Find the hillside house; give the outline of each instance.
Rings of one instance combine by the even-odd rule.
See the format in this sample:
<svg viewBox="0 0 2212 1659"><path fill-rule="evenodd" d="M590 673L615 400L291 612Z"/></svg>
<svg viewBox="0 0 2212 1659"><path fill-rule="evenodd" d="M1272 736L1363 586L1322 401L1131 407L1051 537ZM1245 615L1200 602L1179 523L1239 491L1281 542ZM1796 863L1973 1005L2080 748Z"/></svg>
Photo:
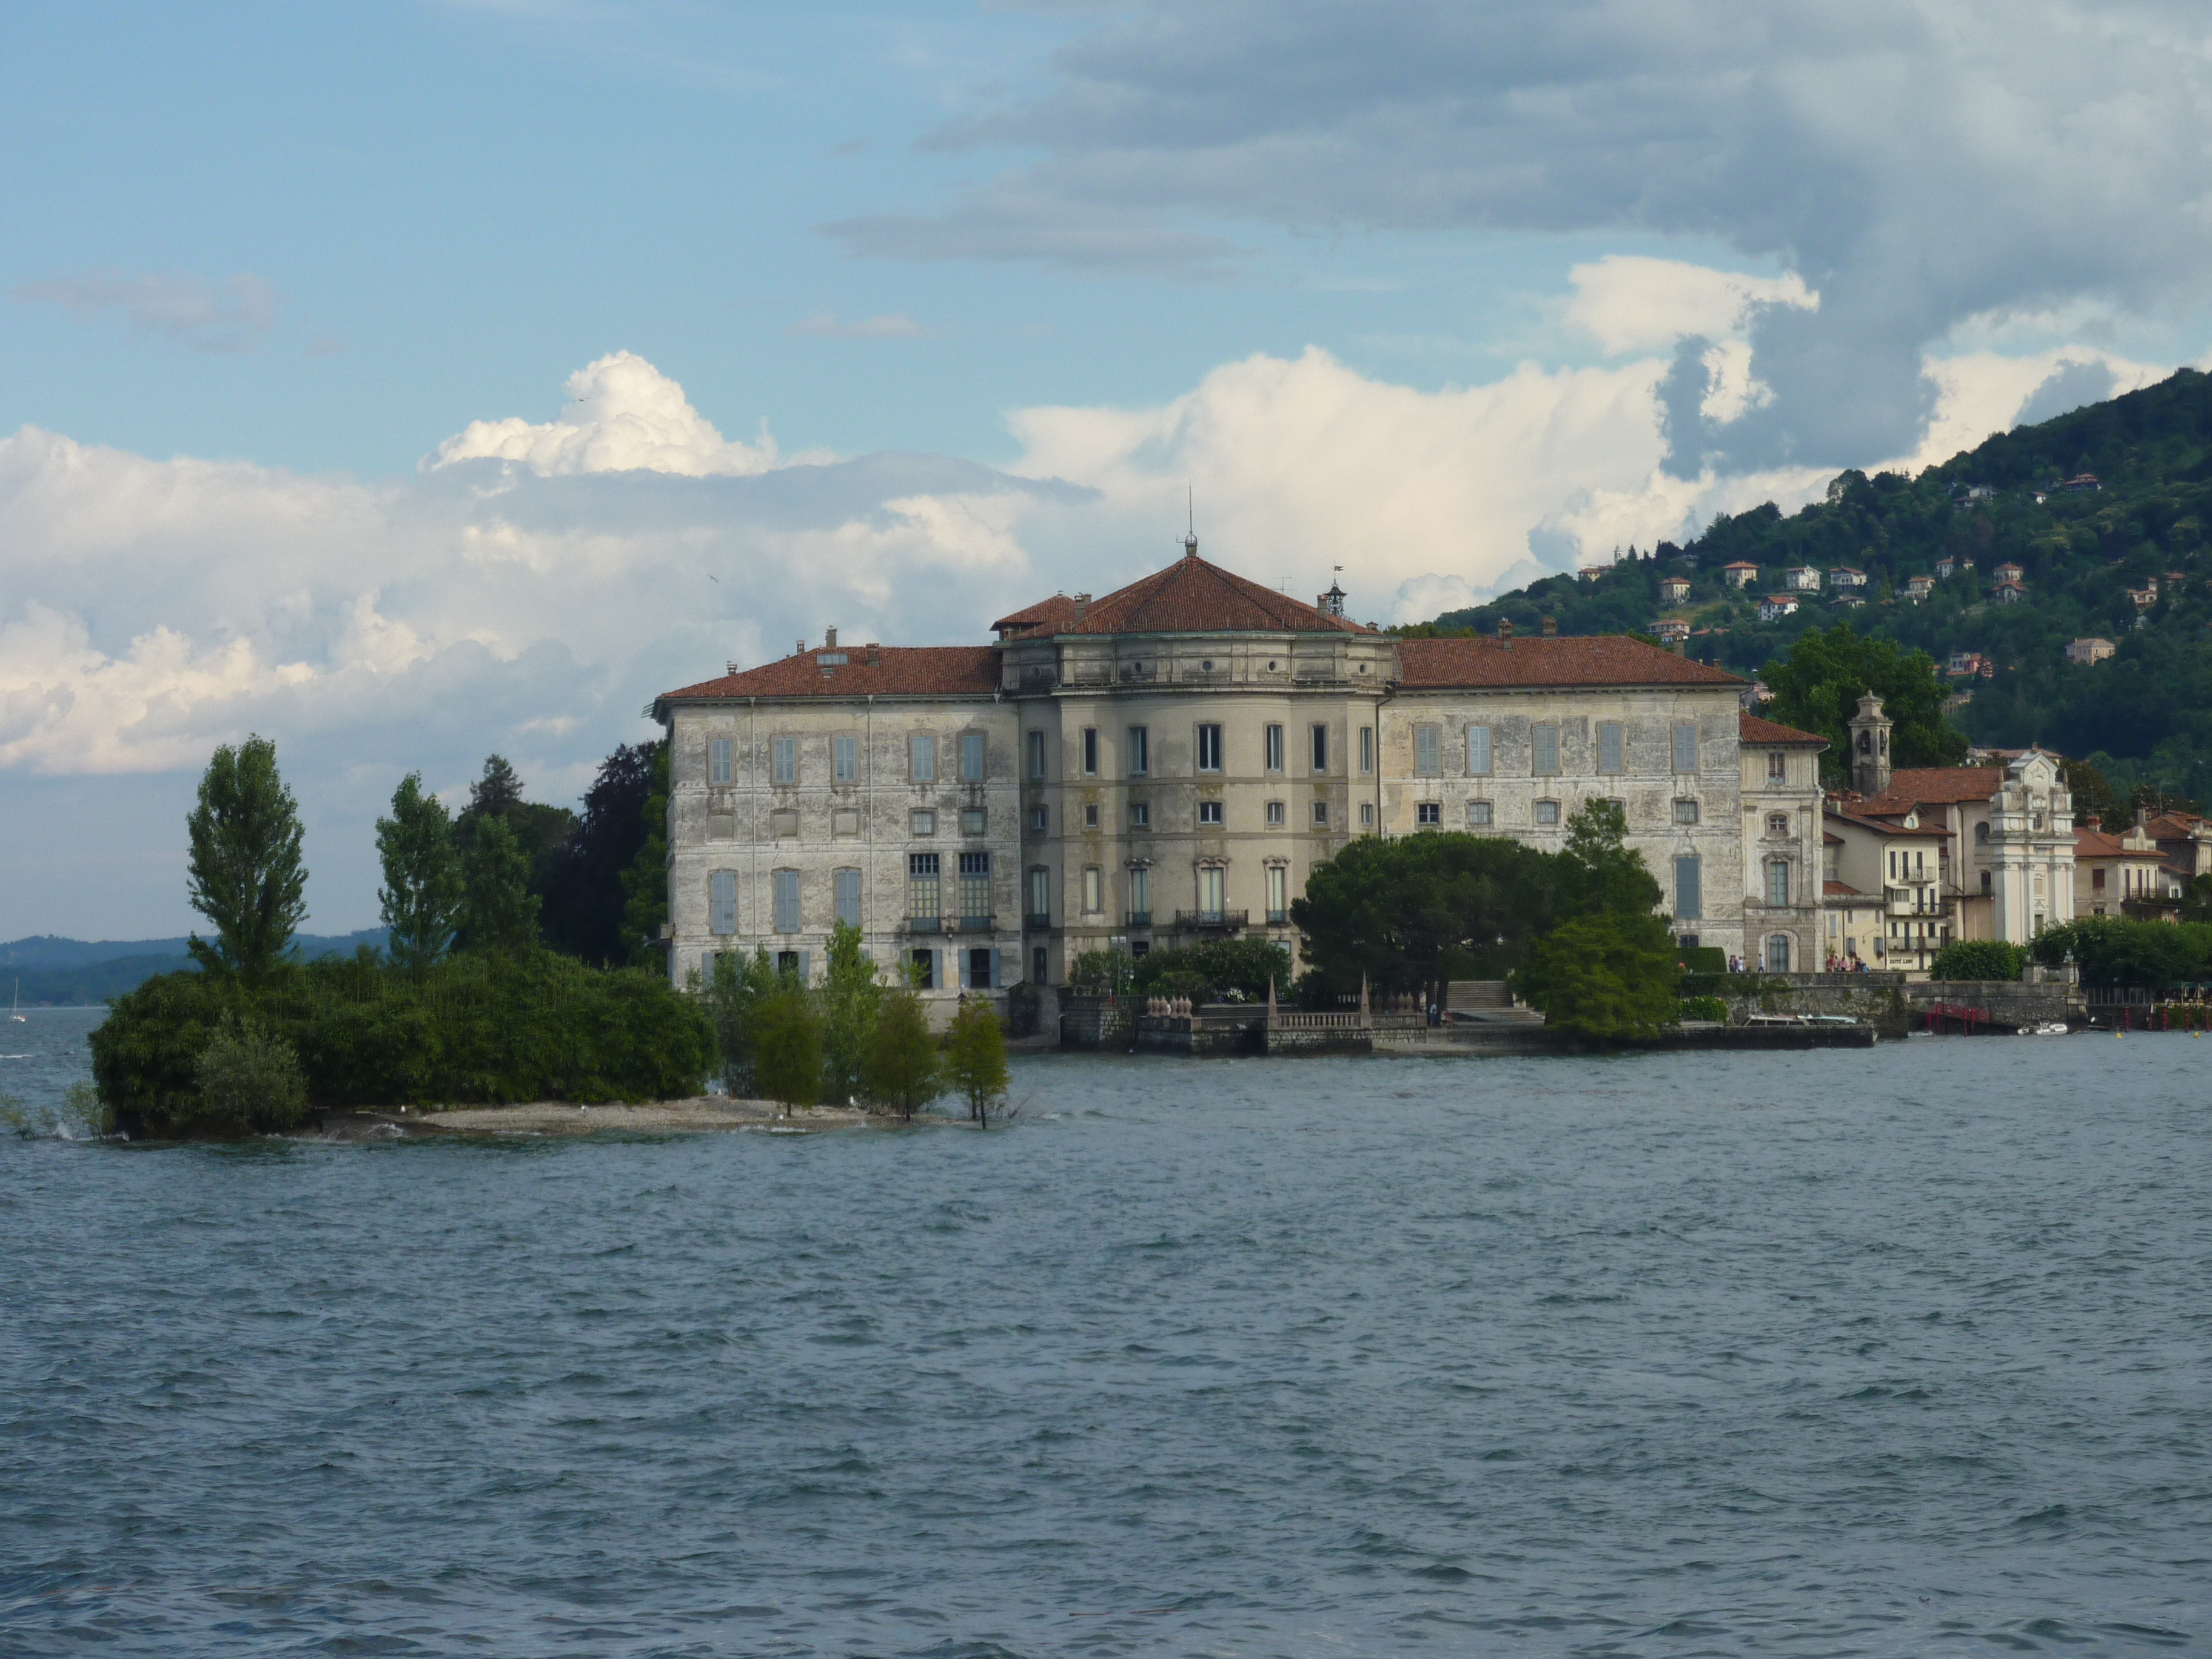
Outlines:
<svg viewBox="0 0 2212 1659"><path fill-rule="evenodd" d="M2073 640L2064 648L2064 656L2068 662L2082 665L2091 665L2114 656L2117 648L2113 642L2100 637L2089 636Z"/></svg>
<svg viewBox="0 0 2212 1659"><path fill-rule="evenodd" d="M2025 587L2016 581L2002 581L1997 584L1991 593L1992 602L2000 605L2012 605L2021 603L2027 596Z"/></svg>
<svg viewBox="0 0 2212 1659"><path fill-rule="evenodd" d="M2017 563L2008 561L1997 565L1993 571L1993 581L1999 586L2008 582L2017 585L2024 583L2024 568Z"/></svg>
<svg viewBox="0 0 2212 1659"><path fill-rule="evenodd" d="M1758 609L1759 619L1764 622L1776 621L1794 614L1800 607L1802 600L1793 595L1783 593L1767 596L1760 600Z"/></svg>
<svg viewBox="0 0 2212 1659"><path fill-rule="evenodd" d="M1759 568L1756 564L1738 560L1723 566L1719 573L1723 582L1729 586L1738 589L1746 588L1756 580Z"/></svg>
<svg viewBox="0 0 2212 1659"><path fill-rule="evenodd" d="M1925 574L1917 574L1908 578L1905 586L1905 597L1909 601L1918 602L1925 599L1936 585L1935 577Z"/></svg>
<svg viewBox="0 0 2212 1659"><path fill-rule="evenodd" d="M1686 618L1662 618L1652 623L1651 631L1654 635L1670 646L1685 643L1691 634L1691 625Z"/></svg>
<svg viewBox="0 0 2212 1659"><path fill-rule="evenodd" d="M1868 585L1868 576L1864 571L1850 567L1836 567L1826 573L1829 587L1835 589L1863 590Z"/></svg>
<svg viewBox="0 0 2212 1659"><path fill-rule="evenodd" d="M1805 593L1820 592L1822 583L1822 574L1818 568L1808 565L1786 568L1783 574L1783 585L1785 591Z"/></svg>
<svg viewBox="0 0 2212 1659"><path fill-rule="evenodd" d="M1660 597L1662 604L1672 605L1686 602L1692 592L1692 581L1687 578L1678 574L1662 578L1658 586Z"/></svg>

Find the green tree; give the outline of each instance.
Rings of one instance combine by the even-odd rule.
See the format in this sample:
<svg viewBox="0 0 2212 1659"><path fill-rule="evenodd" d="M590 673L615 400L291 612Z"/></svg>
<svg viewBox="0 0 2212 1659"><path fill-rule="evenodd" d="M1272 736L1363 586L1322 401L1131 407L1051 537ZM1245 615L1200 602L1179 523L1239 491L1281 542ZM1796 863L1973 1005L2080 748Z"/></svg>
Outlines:
<svg viewBox="0 0 2212 1659"><path fill-rule="evenodd" d="M1527 939L1578 906L1588 877L1580 866L1509 839L1441 831L1399 840L1359 837L1314 872L1291 909L1316 986L1342 995L1357 989L1363 977L1376 989L1397 993L1419 990L1429 1000L1442 1000L1449 980L1502 971L1516 959Z"/></svg>
<svg viewBox="0 0 2212 1659"><path fill-rule="evenodd" d="M2132 812L2099 769L2085 760L2066 761L2061 769L2061 776L2072 799L2074 821L2076 827L2098 827L2118 835L2132 824Z"/></svg>
<svg viewBox="0 0 2212 1659"><path fill-rule="evenodd" d="M522 951L537 945L539 900L529 889L530 860L507 822L495 817L479 821L474 840L464 860L464 896L460 909L460 948L475 952Z"/></svg>
<svg viewBox="0 0 2212 1659"><path fill-rule="evenodd" d="M1964 763L1966 737L1947 721L1942 706L1948 693L1927 652L1904 649L1893 641L1859 635L1846 623L1800 635L1786 659L1769 661L1761 675L1774 695L1761 716L1827 738L1830 746L1820 757L1824 774L1833 782L1848 779L1850 766L1848 721L1856 714L1859 698L1869 690L1881 697L1885 714L1892 720L1891 761L1897 767L1954 766Z"/></svg>
<svg viewBox="0 0 2212 1659"><path fill-rule="evenodd" d="M940 1050L919 996L909 987L899 986L886 992L870 1033L865 1057L864 1087L866 1098L893 1109L906 1120L942 1091Z"/></svg>
<svg viewBox="0 0 2212 1659"><path fill-rule="evenodd" d="M1577 867L1581 908L1644 915L1656 910L1662 900L1662 890L1638 853L1626 847L1626 824L1625 809L1618 801L1591 797L1569 815L1565 854Z"/></svg>
<svg viewBox="0 0 2212 1659"><path fill-rule="evenodd" d="M211 1036L199 1054L197 1067L201 1126L222 1133L239 1134L274 1132L295 1127L305 1115L307 1104L307 1082L293 1045L253 1023L234 1018Z"/></svg>
<svg viewBox="0 0 2212 1659"><path fill-rule="evenodd" d="M1003 1098L1010 1084L1004 1028L990 1000L983 998L963 998L946 1035L945 1076L951 1089L967 1100L971 1118L980 1124L987 1123L990 1103Z"/></svg>
<svg viewBox="0 0 2212 1659"><path fill-rule="evenodd" d="M849 1102L865 1092L864 1072L870 1036L879 1014L884 994L878 966L866 952L861 929L842 922L836 925L829 939L824 981L820 994L823 1020L823 1093L834 1102Z"/></svg>
<svg viewBox="0 0 2212 1659"><path fill-rule="evenodd" d="M273 742L256 735L234 749L225 744L216 750L198 787L197 805L188 816L190 902L213 925L217 937L211 944L192 935L188 949L206 969L258 978L267 974L285 951L306 912L304 889L307 872L301 862L302 832L294 797L280 779Z"/></svg>
<svg viewBox="0 0 2212 1659"><path fill-rule="evenodd" d="M1603 911L1568 921L1530 943L1515 982L1519 994L1544 1012L1547 1027L1598 1040L1654 1036L1679 1019L1677 952L1665 923L1656 916Z"/></svg>
<svg viewBox="0 0 2212 1659"><path fill-rule="evenodd" d="M471 785L470 803L465 816L479 818L487 817L504 818L523 803L523 786L519 774L506 758L495 753L486 758L479 780Z"/></svg>
<svg viewBox="0 0 2212 1659"><path fill-rule="evenodd" d="M667 823L669 790L667 743L665 739L653 745L651 790L641 811L647 833L633 861L621 876L624 896L624 930L629 937L632 961L641 967L665 963L666 951L660 939L660 929L668 919Z"/></svg>
<svg viewBox="0 0 2212 1659"><path fill-rule="evenodd" d="M2019 981L2028 956L2027 946L1997 940L1954 940L1943 946L1930 962L1930 978L1936 981Z"/></svg>
<svg viewBox="0 0 2212 1659"><path fill-rule="evenodd" d="M763 1096L783 1104L787 1116L794 1107L812 1107L819 1098L823 1071L823 1021L814 997L794 983L785 981L777 991L756 1006L751 1024L750 1047L755 1083Z"/></svg>
<svg viewBox="0 0 2212 1659"><path fill-rule="evenodd" d="M715 953L711 975L696 987L701 1004L714 1030L724 1087L733 1097L751 1097L755 1089L751 1054L752 1018L758 1006L778 991L780 981L764 947L757 947L750 959L733 951Z"/></svg>
<svg viewBox="0 0 2212 1659"><path fill-rule="evenodd" d="M459 858L453 845L451 819L437 797L423 793L420 773L409 773L394 793L391 816L377 820L376 839L384 880L379 893L381 920L390 931L389 948L395 963L418 977L450 946L463 898L463 883Z"/></svg>

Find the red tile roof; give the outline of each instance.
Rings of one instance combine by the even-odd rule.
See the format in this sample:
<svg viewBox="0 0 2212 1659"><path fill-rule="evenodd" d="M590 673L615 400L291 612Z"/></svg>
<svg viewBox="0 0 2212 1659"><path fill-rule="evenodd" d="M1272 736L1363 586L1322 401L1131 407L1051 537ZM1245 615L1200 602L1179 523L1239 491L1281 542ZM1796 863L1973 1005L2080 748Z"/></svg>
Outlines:
<svg viewBox="0 0 2212 1659"><path fill-rule="evenodd" d="M2075 854L2077 859L2098 859L2127 857L2140 859L2156 859L2163 857L2157 846L2131 848L2124 846L2124 837L2094 828L2083 827L2076 829Z"/></svg>
<svg viewBox="0 0 2212 1659"><path fill-rule="evenodd" d="M1509 643L1492 637L1405 639L1396 644L1401 684L1409 689L1627 685L1741 686L1740 678L1634 639L1609 636L1516 637Z"/></svg>
<svg viewBox="0 0 2212 1659"><path fill-rule="evenodd" d="M1826 816L1881 836L1940 836L1943 832L1939 824L1927 824L1917 830L1908 830L1899 822L1889 822L1881 817L1869 815L1863 811L1840 807L1832 804L1825 809Z"/></svg>
<svg viewBox="0 0 2212 1659"><path fill-rule="evenodd" d="M1823 885L1824 896L1832 897L1845 896L1856 897L1865 896L1860 890L1843 882L1835 880L1826 880Z"/></svg>
<svg viewBox="0 0 2212 1659"><path fill-rule="evenodd" d="M930 696L990 696L999 686L999 651L992 645L922 647L880 647L872 665L865 648L814 649L662 695L657 702L720 699ZM823 665L819 658L844 655L845 663Z"/></svg>
<svg viewBox="0 0 2212 1659"><path fill-rule="evenodd" d="M1888 788L1881 797L1859 802L1853 810L1859 812L1902 811L1913 805L1950 805L1990 799L2003 782L2006 771L2002 768L1953 768L1904 769L1893 772Z"/></svg>
<svg viewBox="0 0 2212 1659"><path fill-rule="evenodd" d="M1010 632L1023 633L1039 631L1049 624L1054 629L1073 620L1076 607L1074 599L1061 592L993 622L991 628L1003 637Z"/></svg>
<svg viewBox="0 0 2212 1659"><path fill-rule="evenodd" d="M2186 814L2170 811L2148 818L2144 827L2154 842L2191 838L2194 831L2205 827L2206 820Z"/></svg>
<svg viewBox="0 0 2212 1659"><path fill-rule="evenodd" d="M1073 602L1058 595L1002 620L994 627L1050 625L1050 632L1084 635L1231 632L1370 633L1368 629L1235 574L1190 553L1163 569L1091 602L1081 623L1073 620Z"/></svg>
<svg viewBox="0 0 2212 1659"><path fill-rule="evenodd" d="M1828 740L1825 738L1747 714L1740 715L1740 739L1741 743L1772 745L1811 745L1826 747Z"/></svg>

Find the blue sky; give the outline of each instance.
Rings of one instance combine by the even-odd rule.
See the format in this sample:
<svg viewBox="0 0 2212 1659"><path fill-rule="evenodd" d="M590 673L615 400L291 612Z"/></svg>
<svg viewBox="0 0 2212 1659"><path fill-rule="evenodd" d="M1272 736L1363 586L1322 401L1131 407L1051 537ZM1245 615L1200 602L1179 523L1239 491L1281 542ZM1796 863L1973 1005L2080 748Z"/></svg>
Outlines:
<svg viewBox="0 0 2212 1659"><path fill-rule="evenodd" d="M989 617L1057 588L1105 590L1170 555L1189 488L1208 553L1260 579L1317 592L1338 562L1364 616L1401 621L1768 499L1802 500L1841 465L1923 465L2021 416L2151 380L2206 356L2203 23L2196 8L1881 0L1848 19L1809 0L1611 0L899 7L409 0L374 6L15 4L0 14L7 240L0 258L0 830L23 877L0 893L0 932L152 936L183 928L180 816L210 746L255 729L275 735L308 818L317 928L374 921L374 817L407 769L452 792L496 748L548 799L573 799L653 691L785 650L827 625L903 642L979 638Z"/></svg>

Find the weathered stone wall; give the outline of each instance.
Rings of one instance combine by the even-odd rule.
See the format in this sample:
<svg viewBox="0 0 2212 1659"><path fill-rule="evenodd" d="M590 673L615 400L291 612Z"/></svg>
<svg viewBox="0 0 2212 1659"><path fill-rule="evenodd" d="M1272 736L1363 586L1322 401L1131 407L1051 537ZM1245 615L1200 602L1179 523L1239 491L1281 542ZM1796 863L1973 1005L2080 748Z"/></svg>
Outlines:
<svg viewBox="0 0 2212 1659"><path fill-rule="evenodd" d="M1743 975L1741 983L1726 981L1720 994L1729 1006L1731 1024L1743 1024L1752 1014L1851 1017L1889 1037L1926 1028L1929 1011L1936 1005L1977 1009L1992 1028L2007 1030L2069 1018L2069 987L2060 983L2027 984L2011 981L1906 981L1900 974Z"/></svg>

